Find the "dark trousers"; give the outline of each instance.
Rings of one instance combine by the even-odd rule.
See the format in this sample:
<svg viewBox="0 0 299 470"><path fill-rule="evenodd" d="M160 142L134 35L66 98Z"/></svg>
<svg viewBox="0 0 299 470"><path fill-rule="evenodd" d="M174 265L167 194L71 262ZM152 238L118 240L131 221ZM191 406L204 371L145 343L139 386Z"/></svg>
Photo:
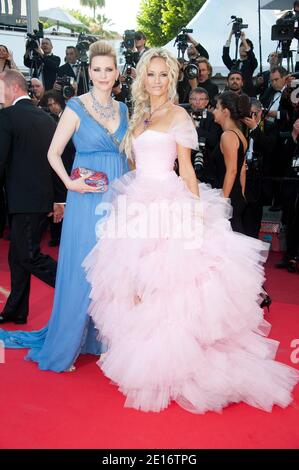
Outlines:
<svg viewBox="0 0 299 470"><path fill-rule="evenodd" d="M6 215L7 215L5 199L4 190L4 188L1 181L0 182L0 239L3 235L4 229L5 229L6 221Z"/></svg>
<svg viewBox="0 0 299 470"><path fill-rule="evenodd" d="M258 238L260 230L263 213L263 207L260 201L256 202L248 202L245 210L243 214L242 220L245 234L254 238Z"/></svg>
<svg viewBox="0 0 299 470"><path fill-rule="evenodd" d="M246 202L242 195L237 198L231 197L231 202L233 209L233 214L231 220L230 220L232 228L233 231L238 232L244 234L245 232L243 222L243 216L246 206Z"/></svg>
<svg viewBox="0 0 299 470"><path fill-rule="evenodd" d="M284 191L283 218L286 225L286 233L287 255L291 258L298 256L299 244L299 182L289 181L284 184Z"/></svg>
<svg viewBox="0 0 299 470"><path fill-rule="evenodd" d="M8 258L11 276L11 292L3 311L3 314L14 318L27 318L29 311L29 304L30 282L32 274L49 285L53 287L55 286L57 263L53 258L40 252L40 244L46 218L46 214L36 213L28 213L24 214L12 214L11 237Z"/></svg>

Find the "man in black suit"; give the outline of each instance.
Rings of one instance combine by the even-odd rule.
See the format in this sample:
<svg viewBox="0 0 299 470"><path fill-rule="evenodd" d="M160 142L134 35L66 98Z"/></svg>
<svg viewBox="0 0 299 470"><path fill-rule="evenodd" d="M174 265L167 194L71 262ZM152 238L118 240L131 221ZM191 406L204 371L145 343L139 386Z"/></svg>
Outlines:
<svg viewBox="0 0 299 470"><path fill-rule="evenodd" d="M78 83L77 92L77 97L87 92L88 90L87 88L89 83L88 68L86 64L86 66L82 65L81 68L78 62L78 54L77 49L73 46L66 46L66 54L65 59L66 63L58 68L57 77L62 77L67 76L72 78ZM54 88L58 91L60 91L61 86L56 83ZM86 85L84 85L84 73L86 78Z"/></svg>
<svg viewBox="0 0 299 470"><path fill-rule="evenodd" d="M274 131L277 137L277 144L272 156L272 176L277 177L283 177L287 168L286 149L287 141L282 133L291 131L293 120L293 106L288 95L287 82L288 73L287 70L280 66L278 66L271 69L270 74L270 81L271 85L260 99L264 108L265 124L269 123L274 125ZM271 210L281 210L281 183L273 182L273 204Z"/></svg>
<svg viewBox="0 0 299 470"><path fill-rule="evenodd" d="M222 132L221 127L215 123L213 113L208 110L209 98L208 92L204 88L198 87L190 92L189 102L190 104L184 107L193 119L197 132L199 145L200 147L198 151L192 151L191 156L196 175L199 181L207 183L214 187L216 186L216 170L213 158L213 153L215 149L220 143L220 139Z"/></svg>
<svg viewBox="0 0 299 470"><path fill-rule="evenodd" d="M59 66L61 61L60 57L56 56L52 53L53 47L51 40L48 38L43 38L40 46L37 42L37 46L34 52L39 66L37 70L33 69L33 77L41 80L44 86L46 91L52 89L54 84ZM33 67L33 59L30 56L30 49L27 41L26 47L26 51L24 57L24 65L29 68Z"/></svg>
<svg viewBox="0 0 299 470"><path fill-rule="evenodd" d="M233 30L229 36L228 40L223 48L223 52L222 57L223 62L230 71L241 71L244 78L244 83L243 92L247 94L251 97L256 95L255 87L254 87L252 79L254 71L257 68L258 64L257 60L253 51L253 46L252 42L248 39L246 39L245 33L241 31L240 39L241 37L241 43L239 47L239 51L240 59L232 60L229 54L230 43L233 34Z"/></svg>
<svg viewBox="0 0 299 470"><path fill-rule="evenodd" d="M3 311L0 316L0 323L9 322L14 322L19 324L27 322L31 273L54 288L55 282L57 262L49 256L40 253L40 244L42 231L47 215L53 211L53 201L63 202L59 192L55 192L53 186L52 171L47 159L47 154L56 126L55 121L41 109L33 105L27 93L27 83L22 74L14 70L9 70L0 74L1 85L4 90L4 108L0 112L0 180L5 175L7 194L8 210L11 216L11 239L9 251L9 263L11 274L11 292ZM54 209L55 220L60 221L63 213L62 206L55 204Z"/></svg>

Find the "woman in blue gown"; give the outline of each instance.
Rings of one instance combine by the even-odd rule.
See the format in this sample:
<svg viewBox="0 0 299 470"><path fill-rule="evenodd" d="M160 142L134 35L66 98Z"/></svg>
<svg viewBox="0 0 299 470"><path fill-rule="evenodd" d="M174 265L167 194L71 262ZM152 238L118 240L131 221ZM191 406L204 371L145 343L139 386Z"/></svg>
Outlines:
<svg viewBox="0 0 299 470"><path fill-rule="evenodd" d="M111 90L118 76L116 56L111 46L103 41L98 41L90 46L90 65L89 72L94 86L91 92L70 100L61 118L49 151L49 162L69 190L65 209L57 272L53 310L48 324L41 330L30 332L0 330L0 338L8 348L31 348L25 359L36 361L40 369L56 371L72 370L72 366L80 353L88 353L97 355L101 354L101 344L97 339L98 332L87 312L89 301L90 286L87 282L81 264L96 242L95 227L99 217L96 213L96 207L101 202L102 194L99 190L86 184L83 178L71 180L64 169L61 158L64 147L72 136L76 151L73 168L82 167L106 173L110 182L128 171L127 161L124 155L120 153L119 146L127 130L127 108L122 102L118 103L111 99Z"/></svg>

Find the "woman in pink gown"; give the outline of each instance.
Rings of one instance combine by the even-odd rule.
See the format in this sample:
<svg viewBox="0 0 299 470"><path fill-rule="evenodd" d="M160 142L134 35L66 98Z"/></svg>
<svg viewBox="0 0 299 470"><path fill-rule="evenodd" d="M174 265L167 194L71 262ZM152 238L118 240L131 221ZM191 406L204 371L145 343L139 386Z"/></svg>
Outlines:
<svg viewBox="0 0 299 470"><path fill-rule="evenodd" d="M292 402L292 390L299 378L298 371L274 360L279 342L267 338L271 326L263 319L263 311L259 305L259 294L265 279L263 266L268 252L268 245L258 240L233 232L229 220L232 213L229 199L224 198L220 190L213 190L203 183L198 186L190 158L190 149L197 147L197 135L192 121L185 110L173 104L178 70L176 61L167 51L152 49L142 56L137 68L137 77L133 86L134 112L125 143L127 154L135 162L136 170L128 173L113 183L104 203L98 207L98 213L108 213L96 228L100 240L84 261L87 277L91 285L91 302L89 312L107 349L98 365L126 397L125 406L147 411L161 411L173 400L190 412L203 413L209 410L219 411L228 404L242 401L268 411L276 404L285 407ZM172 170L177 156L179 161L180 177ZM228 109L223 112L230 119Z"/></svg>

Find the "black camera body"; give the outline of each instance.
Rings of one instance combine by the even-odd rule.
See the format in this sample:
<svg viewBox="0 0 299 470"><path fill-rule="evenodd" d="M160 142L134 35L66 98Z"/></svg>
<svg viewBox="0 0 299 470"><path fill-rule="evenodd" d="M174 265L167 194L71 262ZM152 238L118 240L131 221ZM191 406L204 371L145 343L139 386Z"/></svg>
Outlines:
<svg viewBox="0 0 299 470"><path fill-rule="evenodd" d="M26 49L28 49L31 51L37 51L35 50L39 47L40 41L44 36L43 31L43 25L40 21L38 24L39 29L37 30L33 30L33 34L29 33L27 33L26 37L27 35Z"/></svg>
<svg viewBox="0 0 299 470"><path fill-rule="evenodd" d="M62 94L63 98L68 100L68 99L72 98L75 94L75 91L72 85L73 81L74 81L73 77L70 77L65 75L65 76L56 78L56 83L61 86L61 90L60 93Z"/></svg>
<svg viewBox="0 0 299 470"><path fill-rule="evenodd" d="M233 34L238 35L240 35L242 29L248 28L248 24L243 24L243 19L235 16L231 16L231 18L233 21L232 30Z"/></svg>
<svg viewBox="0 0 299 470"><path fill-rule="evenodd" d="M188 34L193 33L193 29L182 28L177 36L175 40L174 45L177 45L178 53L178 57L184 56L185 52L188 47Z"/></svg>
<svg viewBox="0 0 299 470"><path fill-rule="evenodd" d="M135 30L125 30L123 37L122 47L126 49L134 49L135 45L135 37L136 33Z"/></svg>
<svg viewBox="0 0 299 470"><path fill-rule="evenodd" d="M199 70L198 68L196 59L191 59L187 65L184 70L184 73L188 80L191 80L195 78L198 78L199 74Z"/></svg>
<svg viewBox="0 0 299 470"><path fill-rule="evenodd" d="M27 39L28 37L26 44L26 48L30 50L31 51L35 51L39 46L39 37L35 34L33 34L27 33Z"/></svg>
<svg viewBox="0 0 299 470"><path fill-rule="evenodd" d="M27 86L27 91L28 95L31 99L34 98L34 93L32 85L31 78L27 79L26 78Z"/></svg>
<svg viewBox="0 0 299 470"><path fill-rule="evenodd" d="M122 53L125 59L125 66L127 75L129 76L131 72L130 68L132 67L136 67L137 63L139 59L139 55L138 51L134 51L135 45L136 34L135 30L125 30L123 37L123 41L121 44L121 48L124 49Z"/></svg>
<svg viewBox="0 0 299 470"><path fill-rule="evenodd" d="M78 60L82 63L88 64L88 52L90 45L98 40L95 36L87 35L83 33L79 33L78 40L76 46L75 46L78 53Z"/></svg>
<svg viewBox="0 0 299 470"><path fill-rule="evenodd" d="M195 154L193 158L193 164L194 170L198 179L200 179L203 175L205 162L206 148L206 138L204 137L199 137L198 142L198 149Z"/></svg>
<svg viewBox="0 0 299 470"><path fill-rule="evenodd" d="M206 108L198 110L196 110L196 111L191 108L189 113L193 120L194 120L196 127L199 127L202 120L207 119L208 113L207 109Z"/></svg>

